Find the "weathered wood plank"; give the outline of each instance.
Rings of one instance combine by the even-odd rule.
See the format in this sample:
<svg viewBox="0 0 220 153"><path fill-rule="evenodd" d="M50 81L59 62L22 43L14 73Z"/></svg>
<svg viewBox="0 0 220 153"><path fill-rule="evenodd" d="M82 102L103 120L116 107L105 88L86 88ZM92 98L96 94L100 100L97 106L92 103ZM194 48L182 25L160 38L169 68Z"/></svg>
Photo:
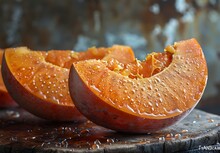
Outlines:
<svg viewBox="0 0 220 153"><path fill-rule="evenodd" d="M137 135L133 134L119 133L96 125L88 121L84 123L57 122L53 122L40 119L19 108L12 109L4 109L0 110L0 153L23 152L28 153L37 152L35 153L46 152L66 153L71 152L102 152L106 153L111 152L117 153L122 152L176 152L197 149L202 146L215 145L220 141L220 116L214 115L196 109L192 111L190 115L180 122L164 130L149 134L139 134Z"/></svg>

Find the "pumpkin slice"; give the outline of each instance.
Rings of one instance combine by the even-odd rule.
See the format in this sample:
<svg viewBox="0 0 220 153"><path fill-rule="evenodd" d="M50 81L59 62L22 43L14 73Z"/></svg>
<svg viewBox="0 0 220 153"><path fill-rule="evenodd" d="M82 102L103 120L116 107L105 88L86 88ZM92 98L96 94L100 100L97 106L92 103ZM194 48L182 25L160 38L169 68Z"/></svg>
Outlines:
<svg viewBox="0 0 220 153"><path fill-rule="evenodd" d="M134 60L134 55L130 48L126 47L114 46L111 48L97 48L93 47L84 52L62 51L56 51L54 50L46 52L40 51L32 51L25 47L13 48L6 49L4 55L3 59L2 72L4 81L7 89L10 94L17 103L22 107L31 113L42 118L53 120L64 121L81 121L85 119L78 111L75 107L73 103L69 94L68 82L69 74L69 70L72 63L82 60L91 59L101 59L105 57L112 56L109 54L115 54L114 52L118 52L117 56L117 60L124 59L124 55L129 56L127 59L130 62Z"/></svg>
<svg viewBox="0 0 220 153"><path fill-rule="evenodd" d="M125 64L119 61L115 61L113 66L109 61L101 60L92 60L80 61L72 65L70 72L69 84L70 94L78 110L90 120L95 123L102 126L118 131L140 133L150 132L162 129L171 125L184 118L196 105L201 98L207 82L208 75L206 61L199 43L195 39L191 39L177 42L172 46L165 47L165 53L153 53L147 56L145 61L137 61Z"/></svg>
<svg viewBox="0 0 220 153"><path fill-rule="evenodd" d="M14 107L17 106L17 105L13 99L12 99L7 90L4 84L1 71L1 66L3 54L3 50L0 49L0 108Z"/></svg>

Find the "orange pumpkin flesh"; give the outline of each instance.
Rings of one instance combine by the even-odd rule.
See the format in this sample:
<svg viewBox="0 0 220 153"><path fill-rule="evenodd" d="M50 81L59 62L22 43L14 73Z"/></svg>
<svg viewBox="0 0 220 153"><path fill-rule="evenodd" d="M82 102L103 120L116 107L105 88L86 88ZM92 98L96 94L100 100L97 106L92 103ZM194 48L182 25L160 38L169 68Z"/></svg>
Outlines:
<svg viewBox="0 0 220 153"><path fill-rule="evenodd" d="M178 42L173 45L166 48L164 53L155 53L148 55L145 61L138 61L126 64L116 61L117 65L112 68L112 64L104 60L87 60L74 63L70 70L69 82L70 94L78 110L90 120L99 125L118 131L140 133L150 132L162 129L175 123L183 118L196 106L202 95L207 82L207 66L201 47L195 39L190 39L188 40ZM120 69L115 68L118 64Z"/></svg>
<svg viewBox="0 0 220 153"><path fill-rule="evenodd" d="M128 58L129 62L134 60L134 56L131 51L131 49L127 47L114 46L111 48L91 48L84 52L78 53L71 51L54 51L42 52L31 51L24 47L16 48L12 48L6 49L3 58L2 72L4 81L8 91L15 101L22 107L28 111L42 118L53 120L64 121L81 121L85 119L78 111L75 107L73 103L69 94L68 81L69 73L69 69L73 62L92 58L97 59L108 57L109 54L114 54L119 47L123 50L119 53L119 57L129 56Z"/></svg>

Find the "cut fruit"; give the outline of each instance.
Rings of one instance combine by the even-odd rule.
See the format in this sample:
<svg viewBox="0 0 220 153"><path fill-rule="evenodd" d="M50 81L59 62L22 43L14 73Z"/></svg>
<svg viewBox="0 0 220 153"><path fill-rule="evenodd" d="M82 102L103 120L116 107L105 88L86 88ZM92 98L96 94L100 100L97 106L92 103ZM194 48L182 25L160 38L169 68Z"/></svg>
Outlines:
<svg viewBox="0 0 220 153"><path fill-rule="evenodd" d="M0 108L13 107L17 106L17 105L13 99L12 99L7 90L5 86L2 78L1 67L2 60L3 54L3 50L0 49Z"/></svg>
<svg viewBox="0 0 220 153"><path fill-rule="evenodd" d="M106 61L110 61L114 59L115 59L122 62L123 63L129 63L135 61L135 56L131 48L126 46L115 45L109 48L99 48L93 47L84 52L80 52L62 51L49 51L47 55L43 55L47 58L45 60L53 64L61 67L70 69L70 68L74 62L91 59L103 59L103 57Z"/></svg>
<svg viewBox="0 0 220 153"><path fill-rule="evenodd" d="M51 51L47 52L37 51L31 51L24 47L16 48L12 48L6 49L3 58L2 72L4 81L7 89L10 94L17 103L22 107L28 111L42 118L53 120L66 121L81 121L85 119L78 111L75 107L73 103L69 94L68 81L69 73L69 69L73 62L88 59L101 59L108 56L109 54L113 53L118 46L114 46L111 48L91 48L84 52L78 53L71 51ZM128 48L120 47L123 51L118 56L124 57L129 52ZM135 58L131 56L130 58L130 62L134 60ZM110 49L114 49L111 52Z"/></svg>
<svg viewBox="0 0 220 153"><path fill-rule="evenodd" d="M112 64L103 60L87 60L74 63L70 70L69 86L70 90L70 94L78 110L90 120L99 125L118 131L140 133L153 132L169 126L184 118L196 105L201 98L207 82L208 75L206 61L201 48L197 41L194 39L177 42L172 46L167 46L164 53L153 53L147 56L145 61L136 61L124 64L119 61L114 61L115 65L112 69ZM121 68L115 70L117 66Z"/></svg>

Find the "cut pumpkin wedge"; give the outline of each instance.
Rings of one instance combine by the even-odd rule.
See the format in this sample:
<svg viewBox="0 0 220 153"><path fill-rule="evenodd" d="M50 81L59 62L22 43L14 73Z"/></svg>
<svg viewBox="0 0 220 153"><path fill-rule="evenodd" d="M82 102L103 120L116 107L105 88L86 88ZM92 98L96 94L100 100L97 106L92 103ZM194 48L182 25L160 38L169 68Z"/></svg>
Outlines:
<svg viewBox="0 0 220 153"><path fill-rule="evenodd" d="M194 39L191 39L177 42L172 46L167 46L164 53L153 53L147 56L145 61L136 61L128 63L122 63L116 60L114 65L104 60L92 60L80 61L73 64L70 70L69 86L70 90L70 94L78 110L90 120L99 125L118 131L140 133L153 132L169 126L184 118L196 105L202 96L207 82L208 75L206 61L199 43Z"/></svg>
<svg viewBox="0 0 220 153"><path fill-rule="evenodd" d="M4 108L13 107L17 106L17 105L11 97L8 92L4 84L1 71L1 66L3 54L3 50L0 49L0 108Z"/></svg>
<svg viewBox="0 0 220 153"><path fill-rule="evenodd" d="M6 49L4 55L3 59L2 72L4 81L7 89L10 94L17 103L22 107L31 113L39 117L46 119L62 121L81 121L85 119L78 111L75 107L73 103L69 94L68 82L69 74L69 70L72 63L82 60L91 59L91 58L96 59L108 58L109 61L113 58L116 50L120 49L118 52L117 58L120 62L120 56L124 61L124 55L129 56L127 59L130 63L135 59L133 53L130 48L121 46L114 46L110 48L97 48L93 47L84 52L79 53L71 51L50 51L46 52L40 51L32 51L25 47L13 48Z"/></svg>

